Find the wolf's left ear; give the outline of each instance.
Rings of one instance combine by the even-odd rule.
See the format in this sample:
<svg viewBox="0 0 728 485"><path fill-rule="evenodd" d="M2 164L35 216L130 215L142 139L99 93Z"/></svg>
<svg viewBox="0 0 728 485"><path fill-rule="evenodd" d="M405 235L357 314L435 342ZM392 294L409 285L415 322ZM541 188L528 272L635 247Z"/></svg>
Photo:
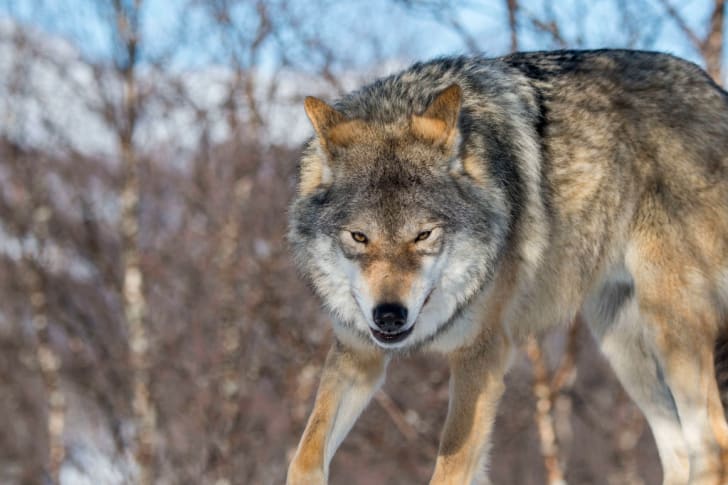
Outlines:
<svg viewBox="0 0 728 485"><path fill-rule="evenodd" d="M462 99L462 90L456 83L448 87L438 94L422 115L413 115L411 121L411 128L414 135L433 144L451 148L457 133L457 125Z"/></svg>

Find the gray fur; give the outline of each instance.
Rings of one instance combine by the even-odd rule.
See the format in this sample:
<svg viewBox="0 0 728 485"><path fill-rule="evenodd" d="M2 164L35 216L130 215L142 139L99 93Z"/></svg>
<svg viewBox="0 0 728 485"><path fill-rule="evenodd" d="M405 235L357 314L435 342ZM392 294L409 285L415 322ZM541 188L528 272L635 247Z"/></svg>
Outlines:
<svg viewBox="0 0 728 485"><path fill-rule="evenodd" d="M470 356L491 352L502 327L510 340L570 320L582 310L625 386L647 415L655 434L665 440L658 444L666 475L676 477L671 483L684 483L691 476L719 477L716 439L728 441L728 427L694 403L714 406L719 398L716 389L696 388L705 371L704 352L712 353L715 340L726 329L725 310L728 306L728 95L696 65L666 54L620 50L518 53L500 58L462 57L436 59L375 82L334 102L336 122L357 122L352 143L327 143L322 132L308 143L301 162L302 176L309 175L291 206L289 237L298 267L333 314L337 338L347 347L383 354L424 349L459 355L478 344L485 349ZM398 346L377 345L367 330L369 308L362 308L361 290L352 283L351 272L365 272L385 261L379 281L416 273L430 260L435 281L421 287L435 300L418 318L410 337ZM461 89L456 136L443 145L425 143L413 134L415 117L422 117L453 84ZM428 253L413 249L413 235L430 224L442 228L442 235ZM377 235L369 250L346 239L351 231Z"/></svg>

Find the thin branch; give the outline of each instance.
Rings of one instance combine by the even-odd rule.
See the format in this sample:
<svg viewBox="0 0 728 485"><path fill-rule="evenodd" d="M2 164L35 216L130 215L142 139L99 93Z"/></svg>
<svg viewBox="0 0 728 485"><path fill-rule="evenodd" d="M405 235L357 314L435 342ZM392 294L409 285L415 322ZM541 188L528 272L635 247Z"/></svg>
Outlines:
<svg viewBox="0 0 728 485"><path fill-rule="evenodd" d="M688 25L683 17L668 0L659 0L665 9L668 15L677 25L683 32L696 49L701 50L703 42L695 32Z"/></svg>
<svg viewBox="0 0 728 485"><path fill-rule="evenodd" d="M581 318L577 317L568 331L566 348L561 361L558 367L553 374L550 385L550 390L552 397L556 397L557 394L561 393L573 378L576 368L576 359L578 355L579 345L579 339L580 329L582 325Z"/></svg>
<svg viewBox="0 0 728 485"><path fill-rule="evenodd" d="M409 443L418 443L427 456L432 457L437 455L437 448L424 438L420 432L412 425L408 422L404 414L400 408L383 389L375 393L374 400L387 414L398 430Z"/></svg>
<svg viewBox="0 0 728 485"><path fill-rule="evenodd" d="M511 42L510 47L511 52L515 52L519 49L518 34L517 19L517 15L519 7L517 0L506 0L507 8L508 9L509 25Z"/></svg>
<svg viewBox="0 0 728 485"><path fill-rule="evenodd" d="M534 417L537 426L540 442L540 448L546 470L549 485L565 485L564 474L561 468L559 450L553 418L551 414L553 407L553 401L550 390L550 381L546 362L538 342L534 337L529 337L526 346L526 353L533 366L533 381L532 392L536 399L536 411Z"/></svg>
<svg viewBox="0 0 728 485"><path fill-rule="evenodd" d="M702 45L701 52L705 59L707 72L717 83L722 84L722 65L724 37L725 11L726 7L725 0L715 0L713 11L711 15L709 31Z"/></svg>
<svg viewBox="0 0 728 485"><path fill-rule="evenodd" d="M715 0L714 2L707 33L703 39L689 26L684 18L674 7L669 0L660 0L660 2L669 16L683 32L695 48L701 55L705 63L706 70L713 80L718 83L722 83L722 62L725 16L725 11L726 7L725 0Z"/></svg>
<svg viewBox="0 0 728 485"><path fill-rule="evenodd" d="M558 24L553 20L546 22L532 16L530 19L533 26L538 30L546 33L550 35L552 39L557 45L560 48L565 48L569 45L562 35Z"/></svg>

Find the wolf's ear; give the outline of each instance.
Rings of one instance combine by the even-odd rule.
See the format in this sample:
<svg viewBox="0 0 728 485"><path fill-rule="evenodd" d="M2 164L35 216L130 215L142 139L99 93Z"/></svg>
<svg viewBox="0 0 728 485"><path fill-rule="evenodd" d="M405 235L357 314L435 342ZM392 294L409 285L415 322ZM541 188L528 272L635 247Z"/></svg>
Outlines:
<svg viewBox="0 0 728 485"><path fill-rule="evenodd" d="M441 91L422 115L413 115L411 121L411 128L414 135L436 145L440 145L450 148L454 142L457 131L457 123L462 101L462 90L456 83Z"/></svg>
<svg viewBox="0 0 728 485"><path fill-rule="evenodd" d="M346 120L344 115L323 101L317 98L309 96L305 98L304 105L306 113L314 128L321 144L324 149L328 151L334 146L345 146L351 143L357 136L357 132L365 129L362 122L355 120Z"/></svg>
<svg viewBox="0 0 728 485"><path fill-rule="evenodd" d="M307 96L304 101L304 106L306 113L316 132L319 137L325 137L325 134L335 125L344 121L344 116L339 112L320 99L311 96Z"/></svg>
<svg viewBox="0 0 728 485"><path fill-rule="evenodd" d="M320 99L309 96L304 99L305 111L316 133L320 145L324 154L312 154L302 158L300 170L299 193L304 196L313 192L318 188L331 182L332 178L332 171L330 166L332 146L337 144L335 129L352 122L345 120L344 115Z"/></svg>

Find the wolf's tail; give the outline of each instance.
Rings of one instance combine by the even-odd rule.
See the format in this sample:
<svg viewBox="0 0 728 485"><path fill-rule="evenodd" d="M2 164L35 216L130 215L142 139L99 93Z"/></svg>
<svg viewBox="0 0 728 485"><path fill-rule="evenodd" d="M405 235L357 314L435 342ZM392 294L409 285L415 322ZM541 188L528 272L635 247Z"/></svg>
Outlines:
<svg viewBox="0 0 728 485"><path fill-rule="evenodd" d="M716 340L714 352L714 363L716 378L720 392L724 413L728 420L728 328L724 328Z"/></svg>

